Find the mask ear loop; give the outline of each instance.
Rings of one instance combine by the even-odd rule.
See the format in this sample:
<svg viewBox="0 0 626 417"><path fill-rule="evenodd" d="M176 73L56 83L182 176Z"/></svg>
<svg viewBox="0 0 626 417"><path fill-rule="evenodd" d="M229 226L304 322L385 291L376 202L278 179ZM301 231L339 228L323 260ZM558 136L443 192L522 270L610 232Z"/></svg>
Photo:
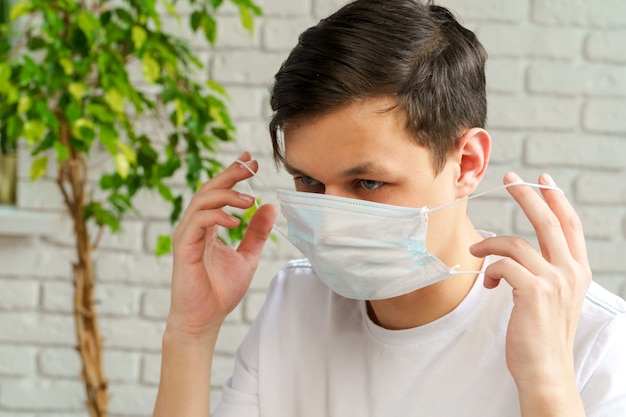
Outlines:
<svg viewBox="0 0 626 417"><path fill-rule="evenodd" d="M252 175L254 177L260 181L261 183L269 192L273 193L275 192L264 180L244 162L238 159L235 162L239 163L243 167L249 171ZM261 207L260 206L253 190L248 180L246 180L245 183L247 187L249 192L254 198L254 204L257 209ZM287 234L280 230L275 223L272 227L276 232L282 236L288 241L289 241Z"/></svg>
<svg viewBox="0 0 626 417"><path fill-rule="evenodd" d="M518 186L523 185L539 189L545 189L559 191L563 193L565 192L562 189L556 186L544 185L543 184L531 183L523 181L519 181L510 183L491 189L475 194L458 199L429 209L427 207L426 212L428 213L442 209L465 201L468 201L475 198L494 192L514 186Z"/></svg>
<svg viewBox="0 0 626 417"><path fill-rule="evenodd" d="M539 189L545 189L559 191L565 193L562 189L556 186L552 186L522 181L518 181L503 185L498 187L475 194L435 207L431 209L425 208L425 214L438 210L466 201L494 192L514 186L524 185ZM482 274L484 271L456 270L461 266L457 264L449 269L449 274L452 275L478 274Z"/></svg>

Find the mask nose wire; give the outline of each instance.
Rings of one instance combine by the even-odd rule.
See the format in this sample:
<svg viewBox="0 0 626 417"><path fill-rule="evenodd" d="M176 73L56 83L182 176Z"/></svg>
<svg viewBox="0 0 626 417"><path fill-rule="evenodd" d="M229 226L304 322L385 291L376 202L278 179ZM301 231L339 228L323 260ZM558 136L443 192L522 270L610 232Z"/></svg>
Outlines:
<svg viewBox="0 0 626 417"><path fill-rule="evenodd" d="M506 189L510 187L523 185L532 187L532 188L553 190L558 191L565 193L562 189L556 186L552 186L522 181L513 182L475 194L458 199L432 208L427 208L426 211L428 213L442 209L459 203L483 196L484 195L504 189Z"/></svg>
<svg viewBox="0 0 626 417"><path fill-rule="evenodd" d="M266 182L254 171L244 162L238 159L235 162L239 163L243 167L249 171L252 175L254 177L260 181L261 183L269 192L274 193L275 191L271 188L267 182ZM249 193L254 197L254 204L257 210L260 206L253 190L248 180L245 180L245 185L247 186ZM289 241L287 234L283 231L274 223L272 227L276 232L282 236L288 241Z"/></svg>

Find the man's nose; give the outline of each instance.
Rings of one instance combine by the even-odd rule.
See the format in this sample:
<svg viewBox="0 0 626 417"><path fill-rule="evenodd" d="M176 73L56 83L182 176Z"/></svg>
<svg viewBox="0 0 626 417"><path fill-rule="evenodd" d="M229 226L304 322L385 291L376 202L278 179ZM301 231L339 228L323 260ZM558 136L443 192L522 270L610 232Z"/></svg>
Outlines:
<svg viewBox="0 0 626 417"><path fill-rule="evenodd" d="M333 196L349 198L357 198L353 193L343 187L337 186L332 186L326 185L325 188L324 194Z"/></svg>

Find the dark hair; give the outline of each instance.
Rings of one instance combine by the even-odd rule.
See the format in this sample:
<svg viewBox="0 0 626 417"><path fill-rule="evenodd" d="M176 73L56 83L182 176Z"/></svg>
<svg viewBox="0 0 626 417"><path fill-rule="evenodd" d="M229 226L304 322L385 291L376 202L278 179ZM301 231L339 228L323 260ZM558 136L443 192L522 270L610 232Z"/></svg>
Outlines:
<svg viewBox="0 0 626 417"><path fill-rule="evenodd" d="M308 120L332 111L361 99L382 96L396 97L397 103L394 107L406 112L408 128L418 142L433 151L436 172L440 172L450 151L456 148L463 131L472 127L484 127L486 120L485 66L486 52L472 31L461 26L446 8L413 0L356 0L302 33L297 44L276 74L271 90L270 102L274 113L269 125L276 163L284 162L283 147L279 137L279 130L284 130L290 122Z"/></svg>

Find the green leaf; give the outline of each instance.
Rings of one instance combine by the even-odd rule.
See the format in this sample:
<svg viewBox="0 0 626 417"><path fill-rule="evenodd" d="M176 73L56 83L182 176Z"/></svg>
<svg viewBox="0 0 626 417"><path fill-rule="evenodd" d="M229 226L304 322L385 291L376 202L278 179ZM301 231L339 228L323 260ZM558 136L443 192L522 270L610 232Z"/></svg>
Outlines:
<svg viewBox="0 0 626 417"><path fill-rule="evenodd" d="M175 102L175 126L178 127L182 126L184 122L185 114L184 109L182 103L179 99L176 99Z"/></svg>
<svg viewBox="0 0 626 417"><path fill-rule="evenodd" d="M86 219L94 218L96 223L100 226L106 225L110 228L112 232L116 232L121 229L120 218L113 212L102 207L102 204L98 202L93 202L88 205L85 209L85 215Z"/></svg>
<svg viewBox="0 0 626 417"><path fill-rule="evenodd" d="M118 188L123 185L123 181L118 174L105 174L101 176L99 183L102 190L106 190Z"/></svg>
<svg viewBox="0 0 626 417"><path fill-rule="evenodd" d="M13 88L10 81L12 73L11 66L6 62L0 62L0 93L7 94L9 90Z"/></svg>
<svg viewBox="0 0 626 417"><path fill-rule="evenodd" d="M33 111L35 111L39 119L51 129L55 131L59 130L59 121L52 111L48 107L47 97L42 97L36 101L33 105Z"/></svg>
<svg viewBox="0 0 626 417"><path fill-rule="evenodd" d="M118 8L114 10L119 19L123 22L130 25L134 20L132 16L128 11L123 8Z"/></svg>
<svg viewBox="0 0 626 417"><path fill-rule="evenodd" d="M9 15L9 17L10 21L14 21L24 15L30 12L31 6L31 2L29 1L20 1L22 2L15 3L11 9Z"/></svg>
<svg viewBox="0 0 626 417"><path fill-rule="evenodd" d="M35 159L32 164L30 170L30 178L32 182L44 176L47 170L48 160L48 156L41 156Z"/></svg>
<svg viewBox="0 0 626 417"><path fill-rule="evenodd" d="M118 132L113 128L109 126L101 124L100 126L100 136L99 134L100 141L105 147L109 153L114 156L117 151L118 136Z"/></svg>
<svg viewBox="0 0 626 417"><path fill-rule="evenodd" d="M132 202L129 196L118 193L112 193L108 198L108 200L115 209L121 214L133 210Z"/></svg>
<svg viewBox="0 0 626 417"><path fill-rule="evenodd" d="M37 36L33 36L28 39L28 47L31 51L35 51L43 49L47 46L47 42L46 41L43 37Z"/></svg>
<svg viewBox="0 0 626 417"><path fill-rule="evenodd" d="M107 90L104 97L105 101L111 108L114 112L119 113L123 113L124 109L124 97L120 91L115 88L110 88L112 89Z"/></svg>
<svg viewBox="0 0 626 417"><path fill-rule="evenodd" d="M64 109L64 113L66 117L69 121L73 123L74 122L82 115L82 112L81 107L75 102L73 101L66 105Z"/></svg>
<svg viewBox="0 0 626 417"><path fill-rule="evenodd" d="M190 26L193 32L196 32L198 28L199 28L202 21L203 12L196 10L191 14L190 19Z"/></svg>
<svg viewBox="0 0 626 417"><path fill-rule="evenodd" d="M97 119L100 122L107 123L112 123L115 119L114 115L111 112L109 108L104 105L96 103L90 103L85 107L87 112ZM104 143L104 139L100 139L103 141ZM102 128L102 125L99 126Z"/></svg>
<svg viewBox="0 0 626 417"><path fill-rule="evenodd" d="M224 125L224 120L222 116L222 113L220 109L214 106L210 106L212 107L209 107L209 114L212 120L216 123L220 125Z"/></svg>
<svg viewBox="0 0 626 417"><path fill-rule="evenodd" d="M72 125L72 132L74 136L80 139L86 140L90 140L94 138L94 134L95 126L94 122L89 119L85 118L77 118Z"/></svg>
<svg viewBox="0 0 626 417"><path fill-rule="evenodd" d="M170 187L167 186L161 182L157 183L157 188L161 197L167 201L173 202L175 198Z"/></svg>
<svg viewBox="0 0 626 417"><path fill-rule="evenodd" d="M32 99L28 96L23 96L19 98L17 109L17 113L21 115L25 114L31 108L32 104Z"/></svg>
<svg viewBox="0 0 626 417"><path fill-rule="evenodd" d="M139 51L142 47L146 41L148 37L147 32L144 28L136 25L134 25L131 30L131 38L134 45L135 51Z"/></svg>
<svg viewBox="0 0 626 417"><path fill-rule="evenodd" d="M217 35L217 24L214 18L209 14L203 14L201 25L207 40L212 45L215 43Z"/></svg>
<svg viewBox="0 0 626 417"><path fill-rule="evenodd" d="M68 75L68 77L73 75L75 71L74 63L70 59L66 58L60 58L59 63L63 69L64 72L67 77Z"/></svg>
<svg viewBox="0 0 626 417"><path fill-rule="evenodd" d="M175 7L171 2L167 0L164 0L162 1L168 13L179 20L180 18L179 14L177 12Z"/></svg>
<svg viewBox="0 0 626 417"><path fill-rule="evenodd" d="M170 253L172 249L172 241L171 236L167 235L158 235L155 247L155 252L156 256L162 256L166 255Z"/></svg>
<svg viewBox="0 0 626 417"><path fill-rule="evenodd" d="M88 87L86 84L79 82L73 82L68 85L68 90L76 102L81 102L85 95L85 93Z"/></svg>
<svg viewBox="0 0 626 417"><path fill-rule="evenodd" d="M137 159L137 158L136 154L132 148L125 143L121 141L117 141L116 144L117 148L124 154L126 158L130 163L134 165L136 163Z"/></svg>
<svg viewBox="0 0 626 417"><path fill-rule="evenodd" d="M178 220L182 212L183 204L183 199L180 195L174 200L173 204L173 208L170 217L170 223L173 224Z"/></svg>
<svg viewBox="0 0 626 417"><path fill-rule="evenodd" d="M124 153L119 153L114 156L114 160L117 174L123 179L125 179L128 177L130 170L130 163L127 157Z"/></svg>
<svg viewBox="0 0 626 417"><path fill-rule="evenodd" d="M239 10L240 17L242 26L246 29L252 34L254 27L254 21L253 19L254 15L259 16L262 14L262 10L255 4L250 0L231 0L233 4L237 5Z"/></svg>
<svg viewBox="0 0 626 417"><path fill-rule="evenodd" d="M31 152L31 155L34 156L46 150L51 148L56 143L56 137L49 131L44 137L42 141L37 144Z"/></svg>
<svg viewBox="0 0 626 417"><path fill-rule="evenodd" d="M16 141L21 136L24 129L24 124L21 118L15 115L12 116L7 119L7 130L6 132L10 140Z"/></svg>
<svg viewBox="0 0 626 417"><path fill-rule="evenodd" d="M76 22L78 26L81 30L84 35L91 44L93 42L96 34L96 32L99 28L99 21L95 19L94 15L84 9L83 11L76 16Z"/></svg>
<svg viewBox="0 0 626 417"><path fill-rule="evenodd" d="M214 80L208 80L207 85L211 90L215 91L221 95L228 98L228 94L224 87L221 84Z"/></svg>
<svg viewBox="0 0 626 417"><path fill-rule="evenodd" d="M42 121L36 120L28 120L24 125L23 129L23 133L24 137L31 146L40 140L44 134L46 130L46 125L41 122Z"/></svg>
<svg viewBox="0 0 626 417"><path fill-rule="evenodd" d="M254 19L252 14L248 8L246 7L240 6L239 9L240 17L242 26L250 32L254 31Z"/></svg>
<svg viewBox="0 0 626 417"><path fill-rule="evenodd" d="M63 162L69 158L69 151L68 147L58 142L54 142L53 146L57 152L57 158L59 162Z"/></svg>
<svg viewBox="0 0 626 417"><path fill-rule="evenodd" d="M142 72L145 78L148 83L153 84L157 81L160 75L161 69L160 65L155 59L148 55L144 55L142 58Z"/></svg>
<svg viewBox="0 0 626 417"><path fill-rule="evenodd" d="M57 152L57 159L61 162L66 161L70 156L70 151L68 147L58 142L54 142L54 148Z"/></svg>
<svg viewBox="0 0 626 417"><path fill-rule="evenodd" d="M89 142L91 142L94 138L95 140L95 132L91 127L85 126L81 126L79 129L79 133L80 133L79 137Z"/></svg>

